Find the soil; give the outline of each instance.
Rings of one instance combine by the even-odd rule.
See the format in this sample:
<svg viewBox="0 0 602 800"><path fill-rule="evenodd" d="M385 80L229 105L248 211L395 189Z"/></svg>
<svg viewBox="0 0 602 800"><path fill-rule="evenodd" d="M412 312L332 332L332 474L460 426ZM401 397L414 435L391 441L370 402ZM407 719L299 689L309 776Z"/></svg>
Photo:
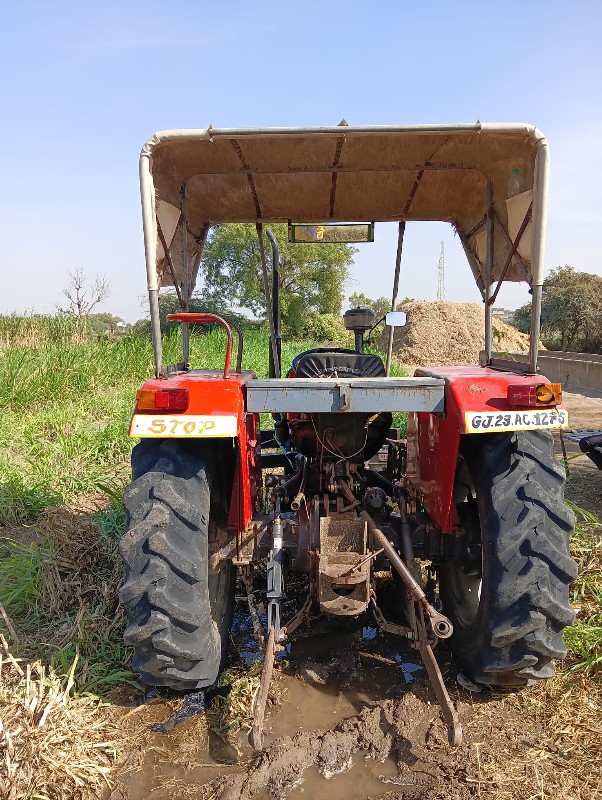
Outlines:
<svg viewBox="0 0 602 800"><path fill-rule="evenodd" d="M209 735L204 718L195 717L163 736L155 734L136 771L124 777L124 789L113 798L166 800L174 796L202 800L414 800L547 797L591 800L602 795L595 787L595 768L589 776L571 769L572 747L562 743L571 720L559 731L549 726L550 713L544 714L555 692L567 701L566 685L553 681L512 694L467 691L456 682L458 669L445 642L438 645L437 658L463 724L464 742L458 749L448 747L446 726L418 656L404 640L377 632L369 615L359 620L322 620L309 632L297 631L289 653L276 664L275 683L279 701L268 711L265 748L254 755L244 734L238 742L238 751ZM587 509L602 512L602 475L585 456L571 460L567 497ZM565 392L564 399L574 429L602 428L602 392ZM249 638L249 625L242 613L238 613L234 630L236 648L248 661L259 656ZM174 709L160 701L144 720L163 721ZM568 457L581 452L575 442L566 442ZM587 697L588 707L600 710L590 688ZM557 454L562 457L561 441L557 436Z"/></svg>

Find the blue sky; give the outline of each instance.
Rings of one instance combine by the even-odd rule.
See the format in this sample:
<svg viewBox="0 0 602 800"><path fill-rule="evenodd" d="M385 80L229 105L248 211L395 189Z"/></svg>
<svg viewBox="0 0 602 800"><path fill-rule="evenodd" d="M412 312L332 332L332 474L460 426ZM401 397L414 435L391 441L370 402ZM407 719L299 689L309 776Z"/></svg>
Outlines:
<svg viewBox="0 0 602 800"><path fill-rule="evenodd" d="M113 291L104 309L132 321L142 316L140 298L146 293L137 174L138 151L149 134L164 128L329 125L345 117L350 124L396 124L424 122L518 121L536 123L551 140L552 166L547 267L570 263L578 269L602 274L600 227L602 220L602 4L598 2L461 2L281 2L119 2L24 2L3 5L0 98L2 110L0 215L2 236L0 313L52 310L60 301L68 270L80 268L91 277L99 273L109 277ZM478 300L471 274L452 231L443 225L414 223L407 228L400 294L421 299L435 299L440 241L445 240L447 299ZM374 296L390 293L395 252L395 226L380 226L377 243L360 249L348 288ZM528 299L525 285L502 289L498 303L512 308Z"/></svg>

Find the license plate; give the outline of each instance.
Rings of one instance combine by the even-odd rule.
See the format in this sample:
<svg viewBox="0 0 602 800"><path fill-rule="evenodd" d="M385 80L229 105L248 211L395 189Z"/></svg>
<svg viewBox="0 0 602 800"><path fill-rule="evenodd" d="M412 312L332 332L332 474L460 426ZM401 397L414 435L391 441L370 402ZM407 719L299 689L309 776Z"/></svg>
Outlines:
<svg viewBox="0 0 602 800"><path fill-rule="evenodd" d="M237 437L237 417L233 415L179 415L157 416L141 414L134 414L130 426L129 435L133 437L149 438L153 437L168 438L200 438Z"/></svg>
<svg viewBox="0 0 602 800"><path fill-rule="evenodd" d="M493 413L487 412L465 412L465 424L467 433L487 433L503 431L514 431L534 429L545 429L566 428L568 424L568 414L565 409L558 408L550 410L511 411Z"/></svg>

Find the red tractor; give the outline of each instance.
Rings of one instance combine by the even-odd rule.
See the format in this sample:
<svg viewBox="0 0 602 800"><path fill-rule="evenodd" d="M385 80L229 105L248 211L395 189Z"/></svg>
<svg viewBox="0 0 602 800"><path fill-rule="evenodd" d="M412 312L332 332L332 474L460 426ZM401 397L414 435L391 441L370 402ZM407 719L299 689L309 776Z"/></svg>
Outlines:
<svg viewBox="0 0 602 800"><path fill-rule="evenodd" d="M559 387L537 372L549 157L543 134L528 124L480 124L298 129L218 129L162 131L149 139L142 150L140 168L145 245L156 373L138 392L129 435L142 438L132 452L133 479L125 494L129 524L120 546L126 567L121 599L129 617L124 639L135 648L133 665L146 683L187 691L213 685L223 662L232 618L237 568L247 582L253 563L267 558L267 621L264 672L256 709L253 743L261 747L261 722L275 652L310 613L356 617L371 608L381 629L404 636L419 650L440 701L452 744L461 741L461 728L431 649L438 639L448 637L464 675L473 683L517 688L554 675L553 660L565 656L562 631L573 619L568 589L577 572L567 546L574 518L563 502L564 472L554 457L552 430L568 425ZM348 310L344 324L355 333L355 349L322 348L299 354L290 367L281 365L278 299L278 247L266 224L286 221L291 241L372 241L375 221L398 221L399 235L391 309L396 308L405 221L442 219L454 225L485 303L485 347L481 365L417 369L413 377L389 377L393 326L401 323L399 312L390 314L387 363L363 350L364 335L376 321L370 309ZM270 332L271 378L261 379L242 369L243 336L236 325L214 315L187 312L207 236L214 223L247 222L257 226ZM533 293L530 364L492 357L492 307L503 281L527 280ZM189 368L189 325L208 322L222 325L228 337L223 371ZM174 286L183 311L171 317L182 325L182 362L163 365L157 294L162 286ZM387 621L378 606L374 566L392 571L407 616L406 626ZM308 599L293 620L281 619L283 582L289 570L308 573ZM407 440L399 440L390 429L393 412L409 412ZM273 430L260 430L260 414L267 412L274 418ZM428 598L421 578L427 571L431 579ZM271 260L266 255L266 234L271 244Z"/></svg>

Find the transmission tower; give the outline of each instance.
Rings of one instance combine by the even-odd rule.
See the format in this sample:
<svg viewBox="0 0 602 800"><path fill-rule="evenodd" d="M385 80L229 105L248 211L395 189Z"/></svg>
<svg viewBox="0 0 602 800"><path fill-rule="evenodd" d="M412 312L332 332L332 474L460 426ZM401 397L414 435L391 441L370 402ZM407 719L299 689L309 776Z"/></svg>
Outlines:
<svg viewBox="0 0 602 800"><path fill-rule="evenodd" d="M438 277L437 300L440 301L445 301L445 264L444 241L441 241L441 247L438 265Z"/></svg>

